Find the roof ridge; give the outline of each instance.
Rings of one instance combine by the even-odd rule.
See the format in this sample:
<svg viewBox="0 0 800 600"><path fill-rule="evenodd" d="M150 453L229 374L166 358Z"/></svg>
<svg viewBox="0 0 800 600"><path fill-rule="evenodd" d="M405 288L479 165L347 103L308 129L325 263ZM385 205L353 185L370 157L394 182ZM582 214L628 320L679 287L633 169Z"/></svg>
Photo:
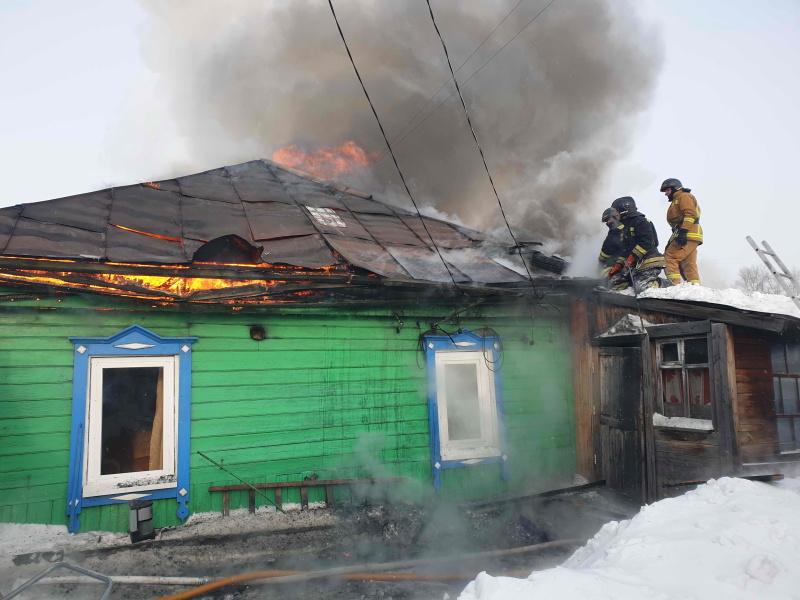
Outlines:
<svg viewBox="0 0 800 600"><path fill-rule="evenodd" d="M380 201L374 199L372 194L351 188L346 185L337 183L330 180L324 179L307 172L264 158L259 159L270 166L282 169L303 178L308 179L316 183L330 187L338 191L366 199L372 199L379 203Z"/></svg>

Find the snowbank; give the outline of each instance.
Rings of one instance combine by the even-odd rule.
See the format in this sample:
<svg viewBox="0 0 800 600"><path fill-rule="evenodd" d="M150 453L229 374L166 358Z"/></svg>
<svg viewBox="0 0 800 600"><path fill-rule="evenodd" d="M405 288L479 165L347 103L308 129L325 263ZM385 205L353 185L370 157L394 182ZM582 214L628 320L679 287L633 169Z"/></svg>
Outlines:
<svg viewBox="0 0 800 600"><path fill-rule="evenodd" d="M748 294L738 289L727 289L721 290L695 285L684 284L665 288L649 289L639 294L639 298L652 298L695 301L728 306L746 310L775 314L782 314L796 317L800 317L800 310L794 304L790 298L786 296L755 292Z"/></svg>
<svg viewBox="0 0 800 600"><path fill-rule="evenodd" d="M526 580L490 576L483 572L465 588L458 600L610 599L619 600L715 599L738 600L770 600L800 598L800 484L794 479L780 486L722 477L676 498L663 500L643 508L632 520L609 523L560 567L534 573Z"/></svg>

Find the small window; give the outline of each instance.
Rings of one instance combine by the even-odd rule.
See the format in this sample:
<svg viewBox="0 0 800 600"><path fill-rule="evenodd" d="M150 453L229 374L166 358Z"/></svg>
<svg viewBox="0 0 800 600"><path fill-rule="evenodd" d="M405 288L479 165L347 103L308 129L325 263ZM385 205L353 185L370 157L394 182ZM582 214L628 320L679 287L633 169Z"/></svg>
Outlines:
<svg viewBox="0 0 800 600"><path fill-rule="evenodd" d="M68 483L68 530L74 533L80 528L79 515L84 507L123 503L138 499L147 500L171 498L178 502L177 516L183 520L188 516L189 486L189 454L192 345L197 338L164 338L135 325L107 338L69 338L74 345L73 412Z"/></svg>
<svg viewBox="0 0 800 600"><path fill-rule="evenodd" d="M174 485L176 473L175 462L175 426L177 363L174 357L120 357L90 357L89 416L86 457L87 465L84 488L84 496L96 496L114 493L126 488L157 489Z"/></svg>
<svg viewBox="0 0 800 600"><path fill-rule="evenodd" d="M346 223L337 214L335 210L328 208L321 208L306 206L307 209L315 219L318 222L323 225L343 228L346 227Z"/></svg>
<svg viewBox="0 0 800 600"><path fill-rule="evenodd" d="M425 348L429 377L429 411L431 435L431 458L434 486L441 487L441 470L480 464L500 463L502 477L507 479L505 442L501 388L500 359L500 340L494 337L486 337L463 330L450 336L425 336Z"/></svg>
<svg viewBox="0 0 800 600"><path fill-rule="evenodd" d="M773 385L779 443L781 452L791 452L800 451L800 344L773 344L771 353L772 361Z"/></svg>
<svg viewBox="0 0 800 600"><path fill-rule="evenodd" d="M667 417L684 417L711 420L712 414L707 339L705 337L657 342L657 348L659 371L659 384L662 413Z"/></svg>

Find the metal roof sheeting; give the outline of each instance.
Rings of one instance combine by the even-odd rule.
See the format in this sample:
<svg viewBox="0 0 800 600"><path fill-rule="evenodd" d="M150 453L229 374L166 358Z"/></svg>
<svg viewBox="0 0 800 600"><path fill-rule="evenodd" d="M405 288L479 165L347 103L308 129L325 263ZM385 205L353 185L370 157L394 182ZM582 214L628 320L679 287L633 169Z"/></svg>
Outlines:
<svg viewBox="0 0 800 600"><path fill-rule="evenodd" d="M526 278L492 260L478 248L483 238L480 233L437 219L423 217L427 231L416 213L376 201L369 195L266 160L257 160L170 180L120 187L70 197L0 209L0 255L5 256L164 264L189 264L195 251L210 240L234 234L256 247L263 247L262 259L265 263L317 268L348 264L391 279L449 282L448 268L457 282L504 283L522 282ZM430 240L429 233L448 263L446 268ZM315 209L332 209L334 213Z"/></svg>

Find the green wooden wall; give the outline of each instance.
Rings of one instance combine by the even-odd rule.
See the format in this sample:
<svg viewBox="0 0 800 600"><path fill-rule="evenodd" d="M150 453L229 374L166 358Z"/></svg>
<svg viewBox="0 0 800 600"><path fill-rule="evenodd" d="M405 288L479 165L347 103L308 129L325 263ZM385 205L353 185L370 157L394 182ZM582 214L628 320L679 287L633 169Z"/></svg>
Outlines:
<svg viewBox="0 0 800 600"><path fill-rule="evenodd" d="M360 477L405 476L411 481L378 492L406 500L428 501L436 495L456 500L480 498L512 489L528 489L555 475L576 470L568 312L547 307L530 308L511 304L484 305L463 315L459 325L470 329L491 326L504 338L503 384L509 445L510 482L502 482L498 465L445 470L442 489L435 492L431 483L425 362L418 345L418 335L459 307L451 302L402 308L404 325L398 333L392 307L352 308L273 307L254 309L171 307L158 309L117 298L95 296L9 300L11 291L0 290L0 522L65 524L71 414L73 348L69 336L109 336L135 323L163 336L195 336L192 379L191 512L221 511L221 494L208 494L207 487L238 482L196 454L200 450L251 482L294 481L317 472L320 479ZM127 504L83 509L80 530L127 531ZM175 501L154 502L155 527L178 525ZM268 338L258 343L249 338L249 324L264 324ZM230 507L248 506L245 492L232 494ZM284 502L299 502L299 492L284 491ZM322 490L311 489L309 500L323 500Z"/></svg>

